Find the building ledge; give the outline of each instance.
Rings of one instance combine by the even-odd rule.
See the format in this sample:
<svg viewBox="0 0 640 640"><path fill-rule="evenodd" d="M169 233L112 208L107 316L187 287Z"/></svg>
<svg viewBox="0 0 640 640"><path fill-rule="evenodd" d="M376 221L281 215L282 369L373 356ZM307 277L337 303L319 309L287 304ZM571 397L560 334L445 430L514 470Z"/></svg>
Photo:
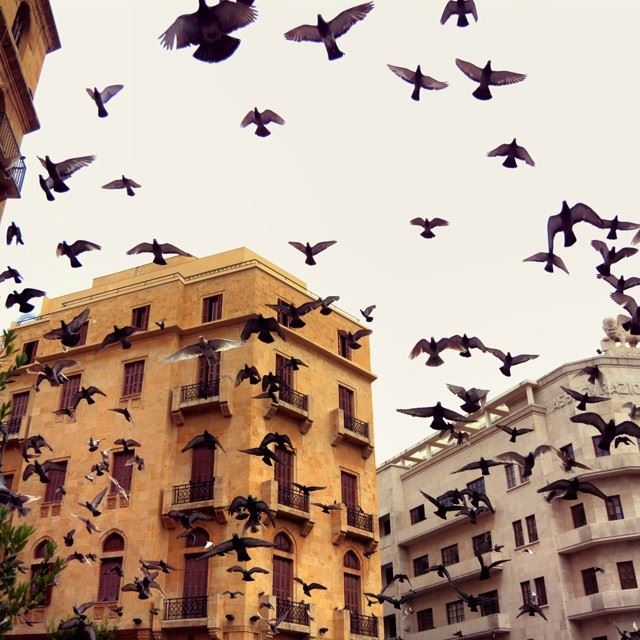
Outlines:
<svg viewBox="0 0 640 640"><path fill-rule="evenodd" d="M338 408L333 410L331 414L332 436L332 446L338 446L339 443L345 442L360 448L362 456L365 459L369 457L373 451L370 436L370 426L366 423L344 415L344 411Z"/></svg>
<svg viewBox="0 0 640 640"><path fill-rule="evenodd" d="M607 544L613 544L640 539L640 517L591 523L575 529L560 534L557 539L557 549L559 554L568 555L580 552L584 550Z"/></svg>
<svg viewBox="0 0 640 640"><path fill-rule="evenodd" d="M218 408L223 416L228 418L232 416L228 400L230 385L230 378L227 376L216 379L209 384L199 383L172 388L171 411L172 419L175 425L182 426L185 421L184 414L192 412L196 413Z"/></svg>
<svg viewBox="0 0 640 640"><path fill-rule="evenodd" d="M398 546L403 547L409 547L415 544L426 541L432 536L439 535L444 531L464 525L470 524L470 518L467 516L461 516L448 515L447 520L443 520L435 515L430 515L424 520L407 528L411 529L408 535L398 540ZM476 518L480 521L491 516L493 512L488 511L480 513Z"/></svg>
<svg viewBox="0 0 640 640"><path fill-rule="evenodd" d="M456 632L461 631L465 640L478 640L484 638L492 638L498 635L507 634L511 631L511 624L510 615L505 613L499 613L486 616L479 616L468 619L461 622L439 627L431 630L423 631L411 634L413 640L450 640ZM469 611L465 610L465 616Z"/></svg>
<svg viewBox="0 0 640 640"><path fill-rule="evenodd" d="M271 510L276 512L276 518L281 518L290 520L299 523L301 527L300 534L305 538L311 531L315 523L311 518L309 508L309 498L305 501L299 500L301 492L292 487L284 491L280 490L279 483L275 480L267 480L262 483L261 490L261 499L268 504ZM293 496L288 493L295 490L297 493ZM289 500L290 497L294 497L294 500Z"/></svg>
<svg viewBox="0 0 640 640"><path fill-rule="evenodd" d="M373 531L374 528L372 523L371 530L367 530L358 526L353 526L349 524L348 508L343 504L341 510L331 510L331 519L332 541L334 545L338 545L347 537L370 544L373 548L377 547L378 542ZM370 515L360 511L364 517Z"/></svg>
<svg viewBox="0 0 640 640"><path fill-rule="evenodd" d="M305 434L309 431L312 425L312 421L309 416L310 414L310 397L301 393L296 390L285 385L281 385L281 388L278 394L278 403L270 402L264 416L265 419L271 419L277 414L285 416L297 422L300 433Z"/></svg>
<svg viewBox="0 0 640 640"><path fill-rule="evenodd" d="M567 619L574 621L636 611L640 611L640 598L638 595L638 589L629 589L627 590L622 590L602 592L586 596L570 599L565 602Z"/></svg>
<svg viewBox="0 0 640 640"><path fill-rule="evenodd" d="M164 488L162 498L162 517L165 528L172 529L180 525L168 515L170 510L174 510L187 512L192 511L201 511L213 514L219 524L225 524L228 518L227 507L229 503L228 490L225 478L218 476L213 478L212 495L211 499L191 501L190 497L182 497L184 487L188 493L190 484L199 485L204 483L188 483ZM199 496L194 492L194 498Z"/></svg>

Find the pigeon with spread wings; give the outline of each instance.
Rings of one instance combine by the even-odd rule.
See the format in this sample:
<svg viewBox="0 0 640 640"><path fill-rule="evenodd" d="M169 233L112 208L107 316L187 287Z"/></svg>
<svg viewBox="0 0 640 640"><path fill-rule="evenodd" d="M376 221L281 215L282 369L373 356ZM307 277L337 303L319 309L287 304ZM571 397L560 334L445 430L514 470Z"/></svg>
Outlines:
<svg viewBox="0 0 640 640"><path fill-rule="evenodd" d="M65 160L58 163L54 163L47 154L44 159L38 157L38 159L46 169L49 176L45 181L47 187L58 193L69 191L69 188L64 181L80 169L89 165L95 160L95 155L76 157Z"/></svg>
<svg viewBox="0 0 640 640"><path fill-rule="evenodd" d="M81 253L94 250L101 250L101 246L92 242L84 240L78 240L69 245L65 240L57 244L56 256L67 256L70 261L71 268L80 268L82 265L76 256Z"/></svg>
<svg viewBox="0 0 640 640"><path fill-rule="evenodd" d="M34 310L35 307L29 301L35 297L42 297L46 295L44 291L32 288L26 288L19 292L16 290L8 294L5 303L5 308L10 308L16 304L20 305L18 310L22 313L28 313Z"/></svg>
<svg viewBox="0 0 640 640"><path fill-rule="evenodd" d="M141 188L141 185L132 179L128 178L123 174L122 174L121 178L109 182L102 186L103 189L125 189L128 196L134 196L136 195L134 191L135 188Z"/></svg>
<svg viewBox="0 0 640 640"><path fill-rule="evenodd" d="M583 393L580 392L561 385L561 389L573 399L579 401L576 408L581 411L585 411L587 404L603 402L611 399L607 397L600 397L592 395L587 392Z"/></svg>
<svg viewBox="0 0 640 640"><path fill-rule="evenodd" d="M95 86L93 89L87 88L85 89L98 108L98 117L103 118L107 117L109 115L104 105L120 91L123 89L124 85L120 84L106 86L101 92Z"/></svg>
<svg viewBox="0 0 640 640"><path fill-rule="evenodd" d="M442 338L437 341L431 336L430 340L420 339L411 350L409 357L411 360L417 357L422 353L427 353L429 356L425 364L433 367L445 364L439 354L446 349L452 349L458 351L463 350L459 343L449 338Z"/></svg>
<svg viewBox="0 0 640 640"><path fill-rule="evenodd" d="M305 264L312 266L316 264L314 256L330 247L338 241L331 241L322 241L312 246L308 242L304 244L296 241L289 241L289 244L306 255Z"/></svg>
<svg viewBox="0 0 640 640"><path fill-rule="evenodd" d="M232 552L236 553L239 563L252 560L247 551L248 548L261 547L273 547L277 546L275 542L265 541L254 538L241 537L234 533L231 539L225 541L217 545L212 546L201 555L197 559L205 559L217 554Z"/></svg>
<svg viewBox="0 0 640 640"><path fill-rule="evenodd" d="M602 219L592 208L585 204L579 202L570 207L565 199L563 200L561 210L558 214L553 215L548 218L547 225L547 235L549 251L553 252L554 239L557 234L562 232L564 236L564 247L569 247L575 244L577 239L573 230L573 226L579 222L586 222L599 228L602 224Z"/></svg>
<svg viewBox="0 0 640 640"><path fill-rule="evenodd" d="M476 6L474 0L449 0L445 6L440 22L443 26L447 22L452 15L457 15L457 27L463 27L470 26L466 15L471 13L476 23L478 20L478 16Z"/></svg>
<svg viewBox="0 0 640 640"><path fill-rule="evenodd" d="M492 562L489 565L485 564L484 560L476 545L474 547L474 555L478 560L480 564L480 572L479 579L481 581L490 579L491 575L491 570L496 567L507 562L511 561L511 559L505 559Z"/></svg>
<svg viewBox="0 0 640 640"><path fill-rule="evenodd" d="M591 246L599 252L603 259L602 263L596 266L596 269L601 276L609 276L611 266L623 259L635 255L639 250L631 247L623 247L622 249L618 250L614 247L609 248L604 242L597 240L592 240Z"/></svg>
<svg viewBox="0 0 640 640"><path fill-rule="evenodd" d="M243 346L247 340L212 339L208 340L200 336L197 343L184 347L168 357L164 358L164 362L173 363L202 356L206 359L210 366L214 366L219 360L219 353L225 351Z"/></svg>
<svg viewBox="0 0 640 640"><path fill-rule="evenodd" d="M488 86L500 86L512 84L520 82L526 79L526 75L519 73L508 71L496 71L492 69L490 59L482 69L471 63L460 59L455 59L456 64L463 73L472 80L479 83L479 87L471 94L479 100L489 100L493 97Z"/></svg>
<svg viewBox="0 0 640 640"><path fill-rule="evenodd" d="M256 106L253 110L248 112L239 125L244 128L251 124L256 125L255 135L262 137L267 137L272 133L267 129L265 125L272 123L280 125L285 125L285 120L275 112L269 109L260 112Z"/></svg>
<svg viewBox="0 0 640 640"><path fill-rule="evenodd" d="M420 93L421 89L434 90L440 90L447 87L449 83L436 80L433 78L422 73L420 64L415 71L402 67L387 64L388 68L399 77L408 83L413 85L414 89L411 95L411 100L420 101Z"/></svg>
<svg viewBox="0 0 640 640"><path fill-rule="evenodd" d="M136 245L126 252L129 255L133 255L141 253L152 253L154 257L152 262L159 265L165 265L167 264L163 254L176 254L188 257L193 257L192 255L169 243L160 243L154 238L152 243L144 242Z"/></svg>
<svg viewBox="0 0 640 640"><path fill-rule="evenodd" d="M46 380L54 387L59 386L69 380L66 376L62 373L63 369L78 365L79 361L68 359L60 359L55 361L52 365L42 364L36 361L25 370L29 374L35 374L37 377L34 389L38 392L41 383Z"/></svg>
<svg viewBox="0 0 640 640"><path fill-rule="evenodd" d="M516 159L520 160L531 166L535 166L535 163L527 150L523 147L517 144L516 137L509 143L502 144L487 153L488 157L506 157L502 165L503 166L509 168L516 168L517 166Z"/></svg>
<svg viewBox="0 0 640 640"><path fill-rule="evenodd" d="M610 446L616 436L625 435L640 438L640 426L631 421L627 420L616 424L615 418L605 421L599 414L592 412L586 412L569 417L572 423L584 424L595 427L600 432L600 439L597 446L599 450L610 453Z"/></svg>
<svg viewBox="0 0 640 640"><path fill-rule="evenodd" d="M120 344L122 348L126 350L131 348L132 344L128 339L133 333L140 331L138 327L129 326L119 327L117 325L113 325L113 331L106 335L99 346L97 352L112 345Z"/></svg>
<svg viewBox="0 0 640 640"><path fill-rule="evenodd" d="M553 451L557 453L558 450L553 446L546 444L541 444L524 456L517 452L511 451L499 454L495 457L498 459L510 463L514 463L521 468L521 477L524 478L530 477L535 463L535 459L544 453L549 451Z"/></svg>
<svg viewBox="0 0 640 640"><path fill-rule="evenodd" d="M60 340L63 346L71 348L78 345L82 336L83 325L87 322L90 313L89 308L85 309L68 323L63 320L60 321L61 327L45 333L43 337L50 340Z"/></svg>
<svg viewBox="0 0 640 640"><path fill-rule="evenodd" d="M488 348L487 346L486 351L490 353L502 361L503 365L499 369L505 376L510 377L511 373L511 367L539 357L538 355L524 354L512 356L510 352L505 353L496 348Z"/></svg>
<svg viewBox="0 0 640 640"><path fill-rule="evenodd" d="M551 251L549 252L538 252L522 260L525 262L538 262L545 263L544 270L552 274L555 266L568 274L570 274L563 260Z"/></svg>
<svg viewBox="0 0 640 640"><path fill-rule="evenodd" d="M432 230L439 226L448 226L449 222L444 219L436 217L431 219L425 218L417 217L410 220L410 224L413 225L422 227L421 237L430 239L436 237Z"/></svg>
<svg viewBox="0 0 640 640"><path fill-rule="evenodd" d="M482 403L490 391L474 388L466 389L463 387L450 384L446 384L447 388L454 394L464 401L460 408L468 413L472 413L480 409Z"/></svg>
<svg viewBox="0 0 640 640"><path fill-rule="evenodd" d="M242 340L248 340L252 334L258 333L258 340L268 344L274 342L275 338L270 334L275 333L283 340L286 341L286 335L275 317L265 317L261 314L258 314L254 317L248 319L243 328L240 338Z"/></svg>
<svg viewBox="0 0 640 640"><path fill-rule="evenodd" d="M313 300L304 303L298 306L292 303L288 303L283 301L275 304L270 303L265 305L288 318L288 327L293 328L303 328L306 324L301 318L301 316L305 315L321 306L321 301L317 300Z"/></svg>
<svg viewBox="0 0 640 640"><path fill-rule="evenodd" d="M538 494L548 491L554 493L555 498L559 492L565 492L561 499L566 500L578 500L577 493L581 492L590 494L607 501L609 497L593 484L589 482L583 481L578 477L567 479L561 479L548 484L537 490Z"/></svg>
<svg viewBox="0 0 640 640"><path fill-rule="evenodd" d="M3 282L13 277L15 283L18 284L22 283L22 277L18 270L7 265L7 269L4 272L0 273L0 282Z"/></svg>

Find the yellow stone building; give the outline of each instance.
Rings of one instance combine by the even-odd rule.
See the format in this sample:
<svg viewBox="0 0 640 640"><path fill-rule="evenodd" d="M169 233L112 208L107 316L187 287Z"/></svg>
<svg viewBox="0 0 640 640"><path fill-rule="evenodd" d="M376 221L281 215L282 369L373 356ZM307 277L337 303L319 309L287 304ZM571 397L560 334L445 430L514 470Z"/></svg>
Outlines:
<svg viewBox="0 0 640 640"><path fill-rule="evenodd" d="M7 198L19 198L26 170L24 160L20 159L20 146L24 135L40 128L33 102L33 98L46 54L56 50L61 46L49 0L0 0L0 211L1 220Z"/></svg>
<svg viewBox="0 0 640 640"><path fill-rule="evenodd" d="M266 345L254 336L242 347L222 352L218 371L196 358L169 364L162 360L200 337L238 339L246 320L256 313L276 316L266 305L283 300L297 305L316 299L299 279L243 248L200 259L176 256L165 266L150 264L95 279L90 289L54 299L45 299L40 316L17 326L18 343L32 358L49 364L62 357L79 361L64 372L70 380L57 388L44 381L38 394L34 390L35 376L22 372L10 389L15 411L6 425L12 434L2 469L14 490L42 497L23 520L38 527L23 557L27 566L37 565L43 541L53 539L62 555L74 551L97 554L93 564L71 561L51 591L49 603L31 615L32 626L18 625L15 637L42 638L48 622L71 616L71 605L95 600L89 615L94 620L109 619L125 638L253 639L269 632L267 624L255 619L260 601L273 605L259 610L270 618L287 613L279 631L282 639L305 636L339 640L378 636L377 620L365 609L363 592L380 590L376 521L377 505L372 420L370 355L367 338L358 350L347 349L337 330L356 331L361 325L337 308L328 316L315 310L304 316L304 328L282 328L287 337ZM250 549L251 563L238 563L235 554L198 561L208 540L216 544L242 531L243 522L230 516L226 507L239 495L261 497L275 513L275 525L247 535L278 543L276 547ZM42 434L53 447L39 458L63 462L67 470L52 472L50 484L41 484L35 475L24 481L20 442L34 434ZM89 511L78 505L111 485L106 475L85 478L106 448L111 471L129 493L129 502L109 488L94 523L101 531L91 534L73 514L90 516ZM163 560L177 569L157 578L167 598L154 589L149 600L119 589L141 574L139 560ZM276 401L254 398L261 390L245 381L235 387L236 374L246 363L255 365L261 374L280 371L284 381ZM87 309L91 309L81 344L63 353L59 341L43 340L44 334ZM280 461L271 466L238 450L257 447L267 432L286 434L295 446L295 456L276 448ZM98 351L98 346L115 324L139 326L127 351L117 345ZM94 395L95 405L80 402L75 419L54 412L67 406L78 387L96 385L107 397ZM205 429L218 437L225 451L198 448L181 453L184 446ZM136 439L142 446L134 450L145 460L144 470L124 464L130 455L113 442L120 438ZM203 513L213 519L195 522L191 537L168 513L172 510ZM267 569L251 583L226 570L235 565ZM306 596L294 577L327 586ZM293 356L308 364L291 373L283 369L282 360ZM290 483L324 487L309 497ZM74 548L63 546L63 534L76 528ZM331 504L336 500L342 508L325 513L311 502ZM91 453L86 443L90 437L101 439L98 451ZM128 422L112 408L128 408L134 420ZM117 564L125 571L123 580L112 570ZM240 591L233 600L224 591ZM113 609L123 606L122 618Z"/></svg>

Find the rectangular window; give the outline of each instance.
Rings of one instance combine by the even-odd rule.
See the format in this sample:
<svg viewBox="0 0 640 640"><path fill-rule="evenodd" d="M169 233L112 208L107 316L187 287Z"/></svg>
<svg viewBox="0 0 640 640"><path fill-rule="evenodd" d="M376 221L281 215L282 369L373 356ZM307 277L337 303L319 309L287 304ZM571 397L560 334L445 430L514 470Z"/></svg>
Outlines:
<svg viewBox="0 0 640 640"><path fill-rule="evenodd" d="M520 583L522 598L524 606L531 603L531 590L530 581L526 581Z"/></svg>
<svg viewBox="0 0 640 640"><path fill-rule="evenodd" d="M395 614L390 614L383 617L384 637L387 638L395 638L397 635L396 618Z"/></svg>
<svg viewBox="0 0 640 640"><path fill-rule="evenodd" d="M442 556L442 563L445 567L459 562L458 545L454 544L447 547L442 548L441 552Z"/></svg>
<svg viewBox="0 0 640 640"><path fill-rule="evenodd" d="M483 477L481 477L471 482L467 483L467 488L471 490L479 493L486 494L485 481Z"/></svg>
<svg viewBox="0 0 640 640"><path fill-rule="evenodd" d="M38 346L38 340L27 342L23 344L22 352L26 354L27 358L25 364L30 364L34 362L36 358Z"/></svg>
<svg viewBox="0 0 640 640"><path fill-rule="evenodd" d="M607 513L609 520L619 520L624 519L624 515L622 507L621 500L619 495L615 495L613 496L609 496L606 501Z"/></svg>
<svg viewBox="0 0 640 640"><path fill-rule="evenodd" d="M570 443L560 448L560 450L568 460L575 460L575 455L572 443Z"/></svg>
<svg viewBox="0 0 640 640"><path fill-rule="evenodd" d="M352 351L348 344L348 340L347 336L341 335L343 334L338 333L338 351L339 355L347 359L351 360Z"/></svg>
<svg viewBox="0 0 640 640"><path fill-rule="evenodd" d="M286 365L290 362L287 357L280 354L276 354L275 367L275 371L281 382L281 387L287 387L290 389L294 389L294 375L293 368Z"/></svg>
<svg viewBox="0 0 640 640"><path fill-rule="evenodd" d="M457 600L459 601L451 602L446 604L447 616L447 624L453 624L465 621L464 620L464 602L461 600Z"/></svg>
<svg viewBox="0 0 640 640"><path fill-rule="evenodd" d="M381 574L383 586L385 587L391 583L393 579L394 572L393 571L393 563L389 563L381 566Z"/></svg>
<svg viewBox="0 0 640 640"><path fill-rule="evenodd" d="M138 329L146 331L148 328L150 312L150 305L143 306L132 309L132 313L131 326L135 327Z"/></svg>
<svg viewBox="0 0 640 640"><path fill-rule="evenodd" d="M74 409L76 395L80 388L81 374L77 374L72 376L68 376L68 381L62 385L60 396L60 400L58 408L59 410L66 409Z"/></svg>
<svg viewBox="0 0 640 640"><path fill-rule="evenodd" d="M126 462L135 455L132 451L127 452L121 451L113 452L112 473L113 477L115 478L127 493L129 493L131 486L133 467L132 465L126 465ZM111 488L109 493L114 494L117 492L113 483L110 483Z"/></svg>
<svg viewBox="0 0 640 640"><path fill-rule="evenodd" d="M587 521L583 503L579 503L571 508L571 512L573 523L574 528L578 528L586 525Z"/></svg>
<svg viewBox="0 0 640 640"><path fill-rule="evenodd" d="M89 325L89 321L85 321L81 326L80 328L79 335L79 340L76 346L81 346L85 344L86 344L87 337Z"/></svg>
<svg viewBox="0 0 640 640"><path fill-rule="evenodd" d="M514 464L505 465L505 472L506 476L507 488L510 489L516 486L516 477L515 475Z"/></svg>
<svg viewBox="0 0 640 640"><path fill-rule="evenodd" d="M12 395L11 400L11 419L17 420L20 418L24 417L27 413L28 404L30 392L28 391L17 393Z"/></svg>
<svg viewBox="0 0 640 640"><path fill-rule="evenodd" d="M214 321L220 319L222 314L222 294L211 296L203 299L202 316L202 323Z"/></svg>
<svg viewBox="0 0 640 640"><path fill-rule="evenodd" d="M423 555L413 559L413 568L414 576L418 576L422 575L426 573L429 567L428 555Z"/></svg>
<svg viewBox="0 0 640 640"><path fill-rule="evenodd" d="M355 396L354 391L348 388L338 384L339 400L339 408L342 409L345 417L350 416L355 416Z"/></svg>
<svg viewBox="0 0 640 640"><path fill-rule="evenodd" d="M581 571L585 595L589 595L594 594L599 592L598 584L597 579L595 568L590 568Z"/></svg>
<svg viewBox="0 0 640 640"><path fill-rule="evenodd" d="M35 587L34 580L40 575L45 574L50 570L51 564L49 563L42 563L38 564L31 565L31 576L29 592L32 597L35 593ZM47 588L44 592L44 597L39 606L43 606L45 607L50 605L53 585Z"/></svg>
<svg viewBox="0 0 640 640"><path fill-rule="evenodd" d="M499 599L497 590L493 590L488 592L480 593L479 596L480 597L490 598L491 600L485 604L481 604L480 608L481 616L485 616L498 613L500 612L499 605Z"/></svg>
<svg viewBox="0 0 640 640"><path fill-rule="evenodd" d="M538 577L534 579L535 592L537 597L537 604L540 606L547 605L548 603L546 588L544 577Z"/></svg>
<svg viewBox="0 0 640 640"><path fill-rule="evenodd" d="M523 528L521 520L517 520L512 523L514 535L515 545L517 547L523 546L525 543Z"/></svg>
<svg viewBox="0 0 640 640"><path fill-rule="evenodd" d="M478 551L479 554L487 553L491 551L493 547L492 543L491 532L489 531L472 537L472 543L473 549Z"/></svg>
<svg viewBox="0 0 640 640"><path fill-rule="evenodd" d="M358 491L357 476L353 474L343 471L341 471L341 493L342 503L349 507L358 507Z"/></svg>
<svg viewBox="0 0 640 640"><path fill-rule="evenodd" d="M409 511L411 525L416 524L426 519L424 505L420 505L414 508Z"/></svg>
<svg viewBox="0 0 640 640"><path fill-rule="evenodd" d="M218 356L212 366L204 356L198 356L198 362L197 381L200 386L200 392L204 398L213 395L218 395L219 391L218 387L220 376L220 355L218 352Z"/></svg>
<svg viewBox="0 0 640 640"><path fill-rule="evenodd" d="M6 488L10 490L12 489L13 482L14 478L14 474L4 474L3 476L2 474L2 479Z"/></svg>
<svg viewBox="0 0 640 640"><path fill-rule="evenodd" d="M433 612L432 608L418 610L416 614L417 618L417 625L418 631L422 631L434 629Z"/></svg>
<svg viewBox="0 0 640 640"><path fill-rule="evenodd" d="M125 363L124 368L124 379L121 397L135 396L140 394L142 390L143 378L145 361L143 360Z"/></svg>
<svg viewBox="0 0 640 640"><path fill-rule="evenodd" d="M528 515L525 519L527 530L529 543L535 542L539 539L536 522L535 515Z"/></svg>
<svg viewBox="0 0 640 640"><path fill-rule="evenodd" d="M64 468L60 470L50 470L47 474L49 478L49 483L46 484L45 494L43 502L46 503L57 503L62 501L62 493L60 489L64 484L66 475L67 461L58 461L55 463L60 465Z"/></svg>
<svg viewBox="0 0 640 640"><path fill-rule="evenodd" d="M383 537L391 534L391 525L390 516L391 515L387 514L379 517L379 533L380 537Z"/></svg>
<svg viewBox="0 0 640 640"><path fill-rule="evenodd" d="M290 325L291 317L288 313L284 313L280 311L278 311L276 316L277 322L281 325L285 327L289 327ZM286 306L290 304L290 302L284 299L278 298L276 303L279 305Z"/></svg>
<svg viewBox="0 0 640 640"><path fill-rule="evenodd" d="M632 561L627 561L623 562L618 562L617 566L621 589L634 589L638 587L634 566Z"/></svg>
<svg viewBox="0 0 640 640"><path fill-rule="evenodd" d="M593 446L594 452L596 457L601 457L610 455L610 453L599 448L599 444L601 441L601 435L597 435L592 437Z"/></svg>
<svg viewBox="0 0 640 640"><path fill-rule="evenodd" d="M100 575L97 602L115 602L119 600L120 584L121 577L114 571L115 567L122 567L122 557L114 558L102 558L100 565Z"/></svg>

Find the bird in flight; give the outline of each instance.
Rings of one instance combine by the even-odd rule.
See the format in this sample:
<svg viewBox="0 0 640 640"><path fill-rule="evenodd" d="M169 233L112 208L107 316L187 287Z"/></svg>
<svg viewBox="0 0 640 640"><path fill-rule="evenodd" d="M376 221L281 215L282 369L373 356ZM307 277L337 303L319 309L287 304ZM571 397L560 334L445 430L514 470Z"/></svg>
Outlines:
<svg viewBox="0 0 640 640"><path fill-rule="evenodd" d="M143 242L133 247L127 251L127 255L133 255L141 253L152 253L154 257L153 263L160 265L167 265L166 261L163 256L163 254L176 254L188 257L193 257L192 255L169 243L165 243L161 244L154 238L152 243Z"/></svg>
<svg viewBox="0 0 640 640"><path fill-rule="evenodd" d="M218 353L242 346L246 343L246 340L213 339L209 340L200 335L197 343L186 346L168 357L164 358L164 362L172 363L202 356L206 359L210 366L215 366L219 358Z"/></svg>
<svg viewBox="0 0 640 640"><path fill-rule="evenodd" d="M275 317L266 318L261 313L256 316L248 319L243 328L240 338L242 340L248 340L252 334L257 333L260 341L269 344L275 341L275 338L270 334L275 333L283 340L286 341L286 335Z"/></svg>
<svg viewBox="0 0 640 640"><path fill-rule="evenodd" d="M517 83L525 80L527 75L509 71L493 71L490 59L482 69L471 63L460 59L456 59L456 64L461 71L468 77L474 81L479 83L479 87L471 94L479 100L489 100L493 97L488 86L502 86Z"/></svg>
<svg viewBox="0 0 640 640"><path fill-rule="evenodd" d="M462 351L463 349L458 342L449 338L443 338L437 341L432 336L430 340L420 339L411 350L409 357L411 360L417 357L422 353L427 353L429 356L425 364L432 367L445 364L439 354L446 349L452 349L458 351Z"/></svg>
<svg viewBox="0 0 640 640"><path fill-rule="evenodd" d="M70 261L71 268L78 268L82 266L77 257L78 254L89 251L96 250L101 250L101 246L92 242L84 240L78 240L69 245L65 240L57 244L56 256L67 256Z"/></svg>
<svg viewBox="0 0 640 640"><path fill-rule="evenodd" d="M534 429L528 428L520 428L497 425L497 428L510 435L510 442L515 443L518 437L527 433L535 431Z"/></svg>
<svg viewBox="0 0 640 640"><path fill-rule="evenodd" d="M485 390L474 388L467 390L465 388L451 384L446 384L447 388L455 395L464 401L460 408L468 413L472 413L480 409L482 400L483 402L490 391Z"/></svg>
<svg viewBox="0 0 640 640"><path fill-rule="evenodd" d="M524 259L523 262L540 262L545 263L545 272L553 273L555 266L568 274L570 274L563 260L551 251L547 252L538 252Z"/></svg>
<svg viewBox="0 0 640 640"><path fill-rule="evenodd" d="M577 409L581 411L586 411L586 404L603 402L611 399L607 397L600 397L589 394L588 392L582 393L561 385L561 389L562 389L572 398L578 401Z"/></svg>
<svg viewBox="0 0 640 640"><path fill-rule="evenodd" d="M36 289L30 288L26 288L19 292L15 290L11 293L8 294L5 303L5 307L10 308L16 304L20 305L18 310L22 313L30 313L35 307L28 301L35 297L42 297L46 295L46 292Z"/></svg>
<svg viewBox="0 0 640 640"><path fill-rule="evenodd" d="M20 229L13 220L7 228L6 235L6 241L7 245L11 245L12 241L15 239L17 245L24 245L21 229Z"/></svg>
<svg viewBox="0 0 640 640"><path fill-rule="evenodd" d="M121 84L116 84L114 85L110 85L101 91L99 91L95 86L94 89L86 88L87 93L95 103L98 109L98 117L103 118L107 117L109 115L104 105L120 91L125 86Z"/></svg>
<svg viewBox="0 0 640 640"><path fill-rule="evenodd" d="M509 143L502 144L487 153L488 157L502 157L507 156L501 166L509 168L516 168L517 166L516 159L520 160L531 166L535 166L535 163L528 152L525 148L517 144L516 137Z"/></svg>
<svg viewBox="0 0 640 640"><path fill-rule="evenodd" d="M423 75L419 64L414 72L406 68L387 64L389 69L400 78L413 85L414 89L411 95L411 100L420 101L420 93L421 89L434 90L440 90L447 87L449 83L436 80L429 76Z"/></svg>
<svg viewBox="0 0 640 640"><path fill-rule="evenodd" d="M81 313L77 315L67 324L64 320L60 320L61 328L52 330L45 333L43 337L50 340L60 340L63 346L70 348L76 346L80 342L83 325L87 322L90 312L89 308L85 308Z"/></svg>
<svg viewBox="0 0 640 640"><path fill-rule="evenodd" d="M631 247L625 247L619 250L614 247L609 248L604 242L597 240L592 240L591 246L602 255L603 261L601 264L596 266L596 269L601 276L610 276L610 267L614 264L625 258L635 255L639 250Z"/></svg>
<svg viewBox="0 0 640 640"><path fill-rule="evenodd" d="M440 226L447 226L450 224L447 220L437 217L432 219L416 217L411 220L410 224L424 228L420 235L425 238L434 238L433 228Z"/></svg>
<svg viewBox="0 0 640 640"><path fill-rule="evenodd" d="M135 181L127 177L123 174L120 179L114 180L102 186L103 189L125 189L128 196L135 196L134 188L139 188L142 186Z"/></svg>
<svg viewBox="0 0 640 640"><path fill-rule="evenodd" d="M260 112L256 106L253 110L247 113L241 122L240 126L244 128L251 124L256 125L255 135L262 137L267 137L272 133L267 129L265 125L272 123L284 125L286 120L270 109Z"/></svg>
<svg viewBox="0 0 640 640"><path fill-rule="evenodd" d="M470 26L466 15L471 13L476 23L478 20L478 16L476 6L474 0L449 0L445 6L440 22L443 26L447 22L452 15L457 15L457 27L463 27Z"/></svg>
<svg viewBox="0 0 640 640"><path fill-rule="evenodd" d="M503 365L499 369L505 376L509 377L511 374L511 367L539 357L538 355L525 354L514 356L512 356L510 352L505 353L496 348L491 348L487 347L486 351L490 353L502 361Z"/></svg>
<svg viewBox="0 0 640 640"><path fill-rule="evenodd" d="M306 264L311 266L316 264L314 256L335 244L338 241L325 241L317 243L311 247L310 243L302 244L301 242L289 241L289 244L306 255L305 265Z"/></svg>
<svg viewBox="0 0 640 640"><path fill-rule="evenodd" d="M321 42L325 45L329 61L341 58L344 54L337 46L336 39L342 36L354 25L365 18L374 6L372 1L349 8L343 11L327 23L319 13L317 17L317 25L302 25L285 32L284 37L289 40L298 42L302 41Z"/></svg>
<svg viewBox="0 0 640 640"><path fill-rule="evenodd" d="M44 159L38 157L38 159L47 171L49 176L45 181L47 187L58 193L69 191L69 188L64 181L80 169L87 166L95 160L95 155L71 158L58 163L54 163L47 154Z"/></svg>

